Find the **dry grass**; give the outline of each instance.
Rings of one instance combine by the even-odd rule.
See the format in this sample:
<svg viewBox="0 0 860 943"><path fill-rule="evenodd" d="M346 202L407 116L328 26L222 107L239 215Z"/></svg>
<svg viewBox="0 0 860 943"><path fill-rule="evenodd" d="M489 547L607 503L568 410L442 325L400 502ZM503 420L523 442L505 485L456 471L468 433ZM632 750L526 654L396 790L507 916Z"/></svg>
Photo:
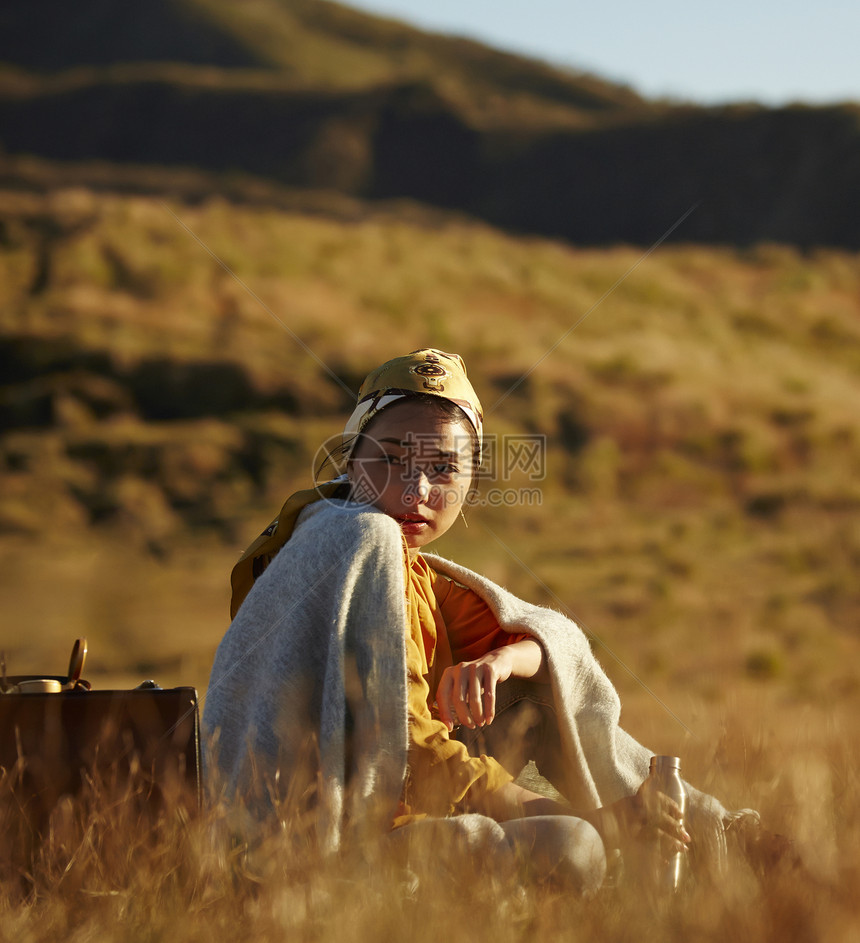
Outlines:
<svg viewBox="0 0 860 943"><path fill-rule="evenodd" d="M475 881L472 862L451 888L440 875L414 885L347 855L336 865L296 859L274 839L252 859L233 851L219 811L192 822L169 819L144 843L123 834L108 814L81 837L49 845L26 900L5 889L0 937L18 940L140 938L368 936L493 935L501 941L536 937L625 939L849 940L857 935L857 701L860 427L860 269L856 255L765 247L743 252L686 247L662 249L616 284L642 258L639 250L582 251L541 240L519 240L454 218L410 218L408 208L387 207L347 222L296 213L241 209L216 200L188 206L74 190L41 196L1 193L0 332L21 342L0 383L0 405L13 420L0 441L0 576L9 671L61 673L76 635L90 639L88 675L98 687L135 684L145 677L204 688L213 651L226 626L229 565L291 490L306 485L316 444L340 426L350 401L296 337L353 390L368 366L404 350L432 344L464 353L487 410L489 431L548 435L547 471L536 506L473 508L469 529L450 534L438 548L531 599L566 608L594 635L596 652L622 694L625 727L656 751L682 755L689 779L735 806L757 806L774 827L798 838L810 872L761 886L747 875L720 888L701 888L669 914L652 912L632 888L617 888L584 905L539 889ZM242 280L240 285L177 221L177 217Z"/></svg>
<svg viewBox="0 0 860 943"><path fill-rule="evenodd" d="M440 931L453 940L492 939L505 943L535 939L626 941L634 937L665 940L847 941L855 938L860 921L855 853L858 838L856 765L849 742L854 716L839 710L826 723L798 729L793 743L777 743L761 723L749 720L754 697L724 718L722 727L703 720L705 738L684 748L693 765L703 761L719 771L714 778L744 801L756 802L770 822L795 834L804 864L800 869L778 869L761 878L737 858L731 871L716 881L700 879L675 900L653 897L631 873L605 888L592 900L582 901L556 887L534 885L526 870L513 873L435 841L433 847L417 847L405 868L384 841L348 844L336 859L321 859L307 842L287 839L296 822L288 809L281 810L287 833L274 824L250 845L242 841L224 807L212 807L196 818L169 812L155 822L141 818L131 797L90 794L89 816L67 803L60 807L35 865L21 881L7 880L0 891L1 939L36 942L62 936L67 939L202 940L218 932L239 940L312 939L437 939Z"/></svg>

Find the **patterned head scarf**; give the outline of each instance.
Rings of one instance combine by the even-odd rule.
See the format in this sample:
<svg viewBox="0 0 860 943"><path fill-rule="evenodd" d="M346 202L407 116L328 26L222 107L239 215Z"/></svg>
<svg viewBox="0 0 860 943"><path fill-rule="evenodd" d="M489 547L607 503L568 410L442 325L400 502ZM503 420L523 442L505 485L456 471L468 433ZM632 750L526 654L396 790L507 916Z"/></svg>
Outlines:
<svg viewBox="0 0 860 943"><path fill-rule="evenodd" d="M346 425L337 456L329 454L323 466L341 472L339 477L290 496L277 517L247 549L233 569L231 580L233 591L230 616L235 615L254 582L290 537L300 513L307 505L323 498L341 497L339 490L347 480L342 473L352 445L374 416L391 404L415 394L430 394L449 400L461 408L476 432L479 447L482 441L482 407L466 375L465 366L460 356L432 349L423 349L389 361L370 373L361 386L356 407Z"/></svg>
<svg viewBox="0 0 860 943"><path fill-rule="evenodd" d="M346 448L380 411L393 403L417 393L434 395L452 402L462 409L476 433L479 445L482 441L482 428L483 414L480 402L468 378L463 360L459 355L432 349L422 349L388 361L370 373L363 383L359 391L357 404L344 429L344 442Z"/></svg>

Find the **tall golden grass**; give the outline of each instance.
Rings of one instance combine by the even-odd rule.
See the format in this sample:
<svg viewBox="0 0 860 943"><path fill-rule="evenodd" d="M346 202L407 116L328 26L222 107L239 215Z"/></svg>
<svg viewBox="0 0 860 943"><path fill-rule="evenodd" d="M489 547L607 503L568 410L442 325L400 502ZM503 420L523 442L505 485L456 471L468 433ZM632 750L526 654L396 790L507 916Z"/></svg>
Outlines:
<svg viewBox="0 0 860 943"><path fill-rule="evenodd" d="M348 842L337 856L322 857L308 840L296 840L300 823L288 806L249 842L237 829L235 816L223 805L210 805L198 816L169 808L154 819L142 814L133 786L115 793L92 788L80 803L61 802L31 867L18 876L7 876L0 889L3 940L42 941L61 935L70 939L204 939L217 932L238 939L396 939L435 940L442 933L454 940L495 938L501 942L540 939L625 941L635 936L664 940L852 940L858 929L856 801L857 779L849 736L854 717L842 715L779 750L745 713L729 719L726 730L708 722L704 733L717 739L687 751L694 764L706 754L734 757L721 771L722 785L746 797L760 797L764 818L778 819L794 833L803 863L758 872L736 853L726 875L694 878L675 898L654 893L640 874L629 869L615 876L593 899L583 901L564 887L531 880L527 858L514 870L485 855L467 853L435 835L432 843L415 842L406 861L387 838Z"/></svg>
<svg viewBox="0 0 860 943"><path fill-rule="evenodd" d="M233 843L220 808L191 819L168 816L143 839L125 828L123 807L98 808L86 824L67 809L25 885L5 884L0 935L17 940L113 938L281 937L492 935L513 940L548 934L563 938L851 940L857 933L857 652L860 477L860 269L856 255L765 246L747 250L677 246L644 257L641 249L577 250L544 240L517 239L465 221L392 205L344 219L232 206L217 199L191 205L74 190L0 194L5 236L0 243L0 332L19 342L28 375L0 381L0 406L14 419L0 440L0 584L8 671L62 673L74 637L90 638L89 678L99 687L130 685L153 675L160 683L205 686L214 648L226 628L229 567L291 490L307 485L317 444L341 426L350 399L307 350L353 390L368 367L405 350L431 345L462 352L486 407L488 432L548 436L540 504L478 508L438 548L533 600L566 609L591 633L596 652L622 695L624 726L656 752L680 754L689 780L735 807L756 807L773 829L796 837L806 869L760 881L742 869L719 887L698 887L669 911L649 907L635 887L618 886L583 904L527 883L504 884L470 861L455 875L411 877L364 865L356 848L336 863L296 857L274 833L250 856ZM206 402L237 376L251 391L243 408L207 411ZM169 380L185 399L173 415L156 393ZM37 360L45 344L68 345L71 360ZM186 367L217 365L210 387ZM33 402L48 412L21 419Z"/></svg>

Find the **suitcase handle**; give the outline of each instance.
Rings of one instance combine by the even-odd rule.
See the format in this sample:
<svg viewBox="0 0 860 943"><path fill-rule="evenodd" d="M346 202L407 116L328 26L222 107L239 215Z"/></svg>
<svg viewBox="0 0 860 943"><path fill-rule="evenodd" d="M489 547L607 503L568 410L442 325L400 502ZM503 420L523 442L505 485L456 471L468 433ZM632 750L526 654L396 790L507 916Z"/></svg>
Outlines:
<svg viewBox="0 0 860 943"><path fill-rule="evenodd" d="M81 677L88 649L86 637L82 637L75 640L73 647L69 664L68 676L67 680L63 686L63 690L74 690L80 688L91 689L89 683L81 680Z"/></svg>

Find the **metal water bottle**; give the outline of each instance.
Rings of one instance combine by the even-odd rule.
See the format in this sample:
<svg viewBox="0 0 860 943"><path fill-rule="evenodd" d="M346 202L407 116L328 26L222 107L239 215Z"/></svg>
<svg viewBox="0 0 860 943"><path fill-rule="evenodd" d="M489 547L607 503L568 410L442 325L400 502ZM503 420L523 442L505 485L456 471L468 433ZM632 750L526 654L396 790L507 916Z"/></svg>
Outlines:
<svg viewBox="0 0 860 943"><path fill-rule="evenodd" d="M649 775L645 782L646 793L661 792L676 802L683 815L686 811L686 792L680 774L680 757L659 755L651 757ZM667 859L659 849L655 848L655 871L654 875L657 886L661 890L673 893L677 891L681 885L684 871L684 851L675 852ZM646 804L650 800L646 797Z"/></svg>

